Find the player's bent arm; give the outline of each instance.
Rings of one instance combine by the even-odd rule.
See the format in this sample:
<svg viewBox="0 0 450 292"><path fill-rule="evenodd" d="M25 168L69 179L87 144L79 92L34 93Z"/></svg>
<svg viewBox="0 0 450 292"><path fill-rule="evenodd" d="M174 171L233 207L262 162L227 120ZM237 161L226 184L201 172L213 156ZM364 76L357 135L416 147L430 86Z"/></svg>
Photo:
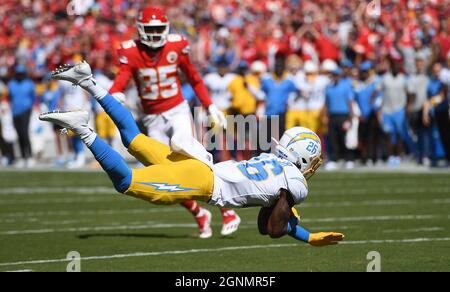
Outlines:
<svg viewBox="0 0 450 292"><path fill-rule="evenodd" d="M310 234L307 230L302 227L298 225L298 219L292 212L292 208L295 204L295 203L290 192L284 189L280 189L280 197L269 217L267 225L267 231L268 235L272 238L278 238L283 236L287 234L288 235L298 240L308 243L310 238Z"/></svg>
<svg viewBox="0 0 450 292"><path fill-rule="evenodd" d="M258 229L261 235L268 235L268 232L267 227L269 218L274 209L275 205L268 207L264 207L260 209L260 211L258 215Z"/></svg>
<svg viewBox="0 0 450 292"><path fill-rule="evenodd" d="M118 73L115 78L112 86L110 90L109 89L110 94L120 93L124 93L129 83L133 76L133 71L131 67L128 63L128 61L126 57L119 54L120 65Z"/></svg>
<svg viewBox="0 0 450 292"><path fill-rule="evenodd" d="M275 205L271 207L263 208L260 211L258 219L258 226L260 233L264 235L268 234L272 238L278 238L287 234L295 239L311 244L309 245L318 246L335 245L344 238L344 234L333 232L325 232L311 233L301 226L298 225L298 219L292 211L292 207L296 204L295 203L291 195L287 190L281 189L279 199Z"/></svg>
<svg viewBox="0 0 450 292"><path fill-rule="evenodd" d="M283 236L287 234L288 228L288 223L292 214L291 209L295 204L289 192L284 189L280 189L280 195L278 200L274 206L272 211L269 216L267 224L267 234L272 238L278 238Z"/></svg>
<svg viewBox="0 0 450 292"><path fill-rule="evenodd" d="M183 72L184 73L197 96L204 108L208 109L213 103L207 88L204 83L200 75L192 63L190 59L188 51L184 52L183 50L183 54L180 58L180 67Z"/></svg>

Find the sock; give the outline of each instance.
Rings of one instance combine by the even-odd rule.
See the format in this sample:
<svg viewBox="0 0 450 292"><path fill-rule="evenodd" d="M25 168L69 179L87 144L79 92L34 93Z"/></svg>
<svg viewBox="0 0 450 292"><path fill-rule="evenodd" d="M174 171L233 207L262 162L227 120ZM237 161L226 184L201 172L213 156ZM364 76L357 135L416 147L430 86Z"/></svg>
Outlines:
<svg viewBox="0 0 450 292"><path fill-rule="evenodd" d="M193 216L197 217L195 218L200 218L204 216L205 214L205 210L204 208L200 208L197 214Z"/></svg>
<svg viewBox="0 0 450 292"><path fill-rule="evenodd" d="M234 211L232 209L226 208L219 208L221 212L221 213L224 218L228 216L234 215Z"/></svg>
<svg viewBox="0 0 450 292"><path fill-rule="evenodd" d="M89 148L94 155L95 158L110 178L118 192L123 193L129 188L131 183L132 177L132 172L124 159L105 142L97 136L95 140Z"/></svg>
<svg viewBox="0 0 450 292"><path fill-rule="evenodd" d="M105 111L112 119L119 130L124 146L128 148L131 142L136 136L140 134L140 131L133 117L127 108L119 102L111 95L107 93L107 94L100 99L97 99L99 103Z"/></svg>
<svg viewBox="0 0 450 292"><path fill-rule="evenodd" d="M91 94L95 99L99 100L101 99L108 94L108 91L102 87L98 85L96 81L92 79L82 81L82 82L78 85Z"/></svg>
<svg viewBox="0 0 450 292"><path fill-rule="evenodd" d="M201 209L201 208L198 203L194 200L189 200L191 201L186 201L180 204L184 207L191 212L194 216L198 215Z"/></svg>
<svg viewBox="0 0 450 292"><path fill-rule="evenodd" d="M72 130L84 143L87 147L90 147L96 139L97 135L88 125L82 125L72 129Z"/></svg>

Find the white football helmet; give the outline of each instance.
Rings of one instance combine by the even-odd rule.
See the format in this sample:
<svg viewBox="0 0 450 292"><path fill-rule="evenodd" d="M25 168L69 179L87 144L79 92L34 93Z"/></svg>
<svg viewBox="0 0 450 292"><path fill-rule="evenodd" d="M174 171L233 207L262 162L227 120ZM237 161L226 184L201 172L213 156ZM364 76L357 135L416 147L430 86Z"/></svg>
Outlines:
<svg viewBox="0 0 450 292"><path fill-rule="evenodd" d="M337 66L336 62L330 59L326 59L322 62L321 66L321 70L324 72L331 72L335 70L338 66Z"/></svg>
<svg viewBox="0 0 450 292"><path fill-rule="evenodd" d="M166 43L170 28L170 24L166 16L162 10L158 8L152 7L148 7L139 11L138 17L136 22L140 38L142 43L148 46L153 49L159 48L165 45Z"/></svg>
<svg viewBox="0 0 450 292"><path fill-rule="evenodd" d="M274 154L279 157L287 160L295 164L306 178L307 179L311 177L320 166L322 164L321 151L321 142L319 137L314 132L307 128L301 127L294 127L285 131L279 142L273 138L272 139L276 145L274 149Z"/></svg>

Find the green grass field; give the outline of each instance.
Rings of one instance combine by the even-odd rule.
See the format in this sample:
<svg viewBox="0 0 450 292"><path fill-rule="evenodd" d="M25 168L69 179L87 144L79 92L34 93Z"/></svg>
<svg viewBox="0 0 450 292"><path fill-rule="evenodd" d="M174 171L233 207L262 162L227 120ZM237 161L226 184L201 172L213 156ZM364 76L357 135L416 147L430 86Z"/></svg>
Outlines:
<svg viewBox="0 0 450 292"><path fill-rule="evenodd" d="M195 238L196 228L190 214L178 206L160 207L115 193L106 176L99 172L9 172L1 171L0 179L0 271L66 271L68 251L78 251L82 256L81 271L366 271L368 251L378 251L381 255L381 271L450 271L450 173L403 174L399 173L319 173L310 182L310 193L308 199L299 209L305 226L313 231L339 231L345 233L345 242L339 245L320 248L312 247L287 237L275 240L259 235L256 226L257 208L240 210L242 227L233 238L220 238L221 218L216 208L208 207L212 211L215 235L212 239L202 240Z"/></svg>

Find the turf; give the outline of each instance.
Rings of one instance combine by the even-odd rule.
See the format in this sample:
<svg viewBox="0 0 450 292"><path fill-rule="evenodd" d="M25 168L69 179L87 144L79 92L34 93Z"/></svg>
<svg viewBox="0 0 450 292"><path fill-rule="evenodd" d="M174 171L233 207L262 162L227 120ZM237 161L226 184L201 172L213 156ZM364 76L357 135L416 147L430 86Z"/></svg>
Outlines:
<svg viewBox="0 0 450 292"><path fill-rule="evenodd" d="M275 240L259 235L256 226L257 207L238 211L243 220L241 229L231 238L220 238L221 219L216 207L207 207L213 212L214 234L213 239L203 240L195 238L196 228L190 214L178 206L160 207L115 193L106 176L99 172L11 172L1 171L0 179L0 271L30 270L35 271L66 271L67 261L63 260L69 251L78 251L82 256L81 271L366 271L368 251L377 251L381 254L381 271L450 271L450 173L319 173L310 182L310 194L306 202L299 208L304 226L314 231L340 231L346 234L345 243L335 246L316 248L296 241L288 237Z"/></svg>

